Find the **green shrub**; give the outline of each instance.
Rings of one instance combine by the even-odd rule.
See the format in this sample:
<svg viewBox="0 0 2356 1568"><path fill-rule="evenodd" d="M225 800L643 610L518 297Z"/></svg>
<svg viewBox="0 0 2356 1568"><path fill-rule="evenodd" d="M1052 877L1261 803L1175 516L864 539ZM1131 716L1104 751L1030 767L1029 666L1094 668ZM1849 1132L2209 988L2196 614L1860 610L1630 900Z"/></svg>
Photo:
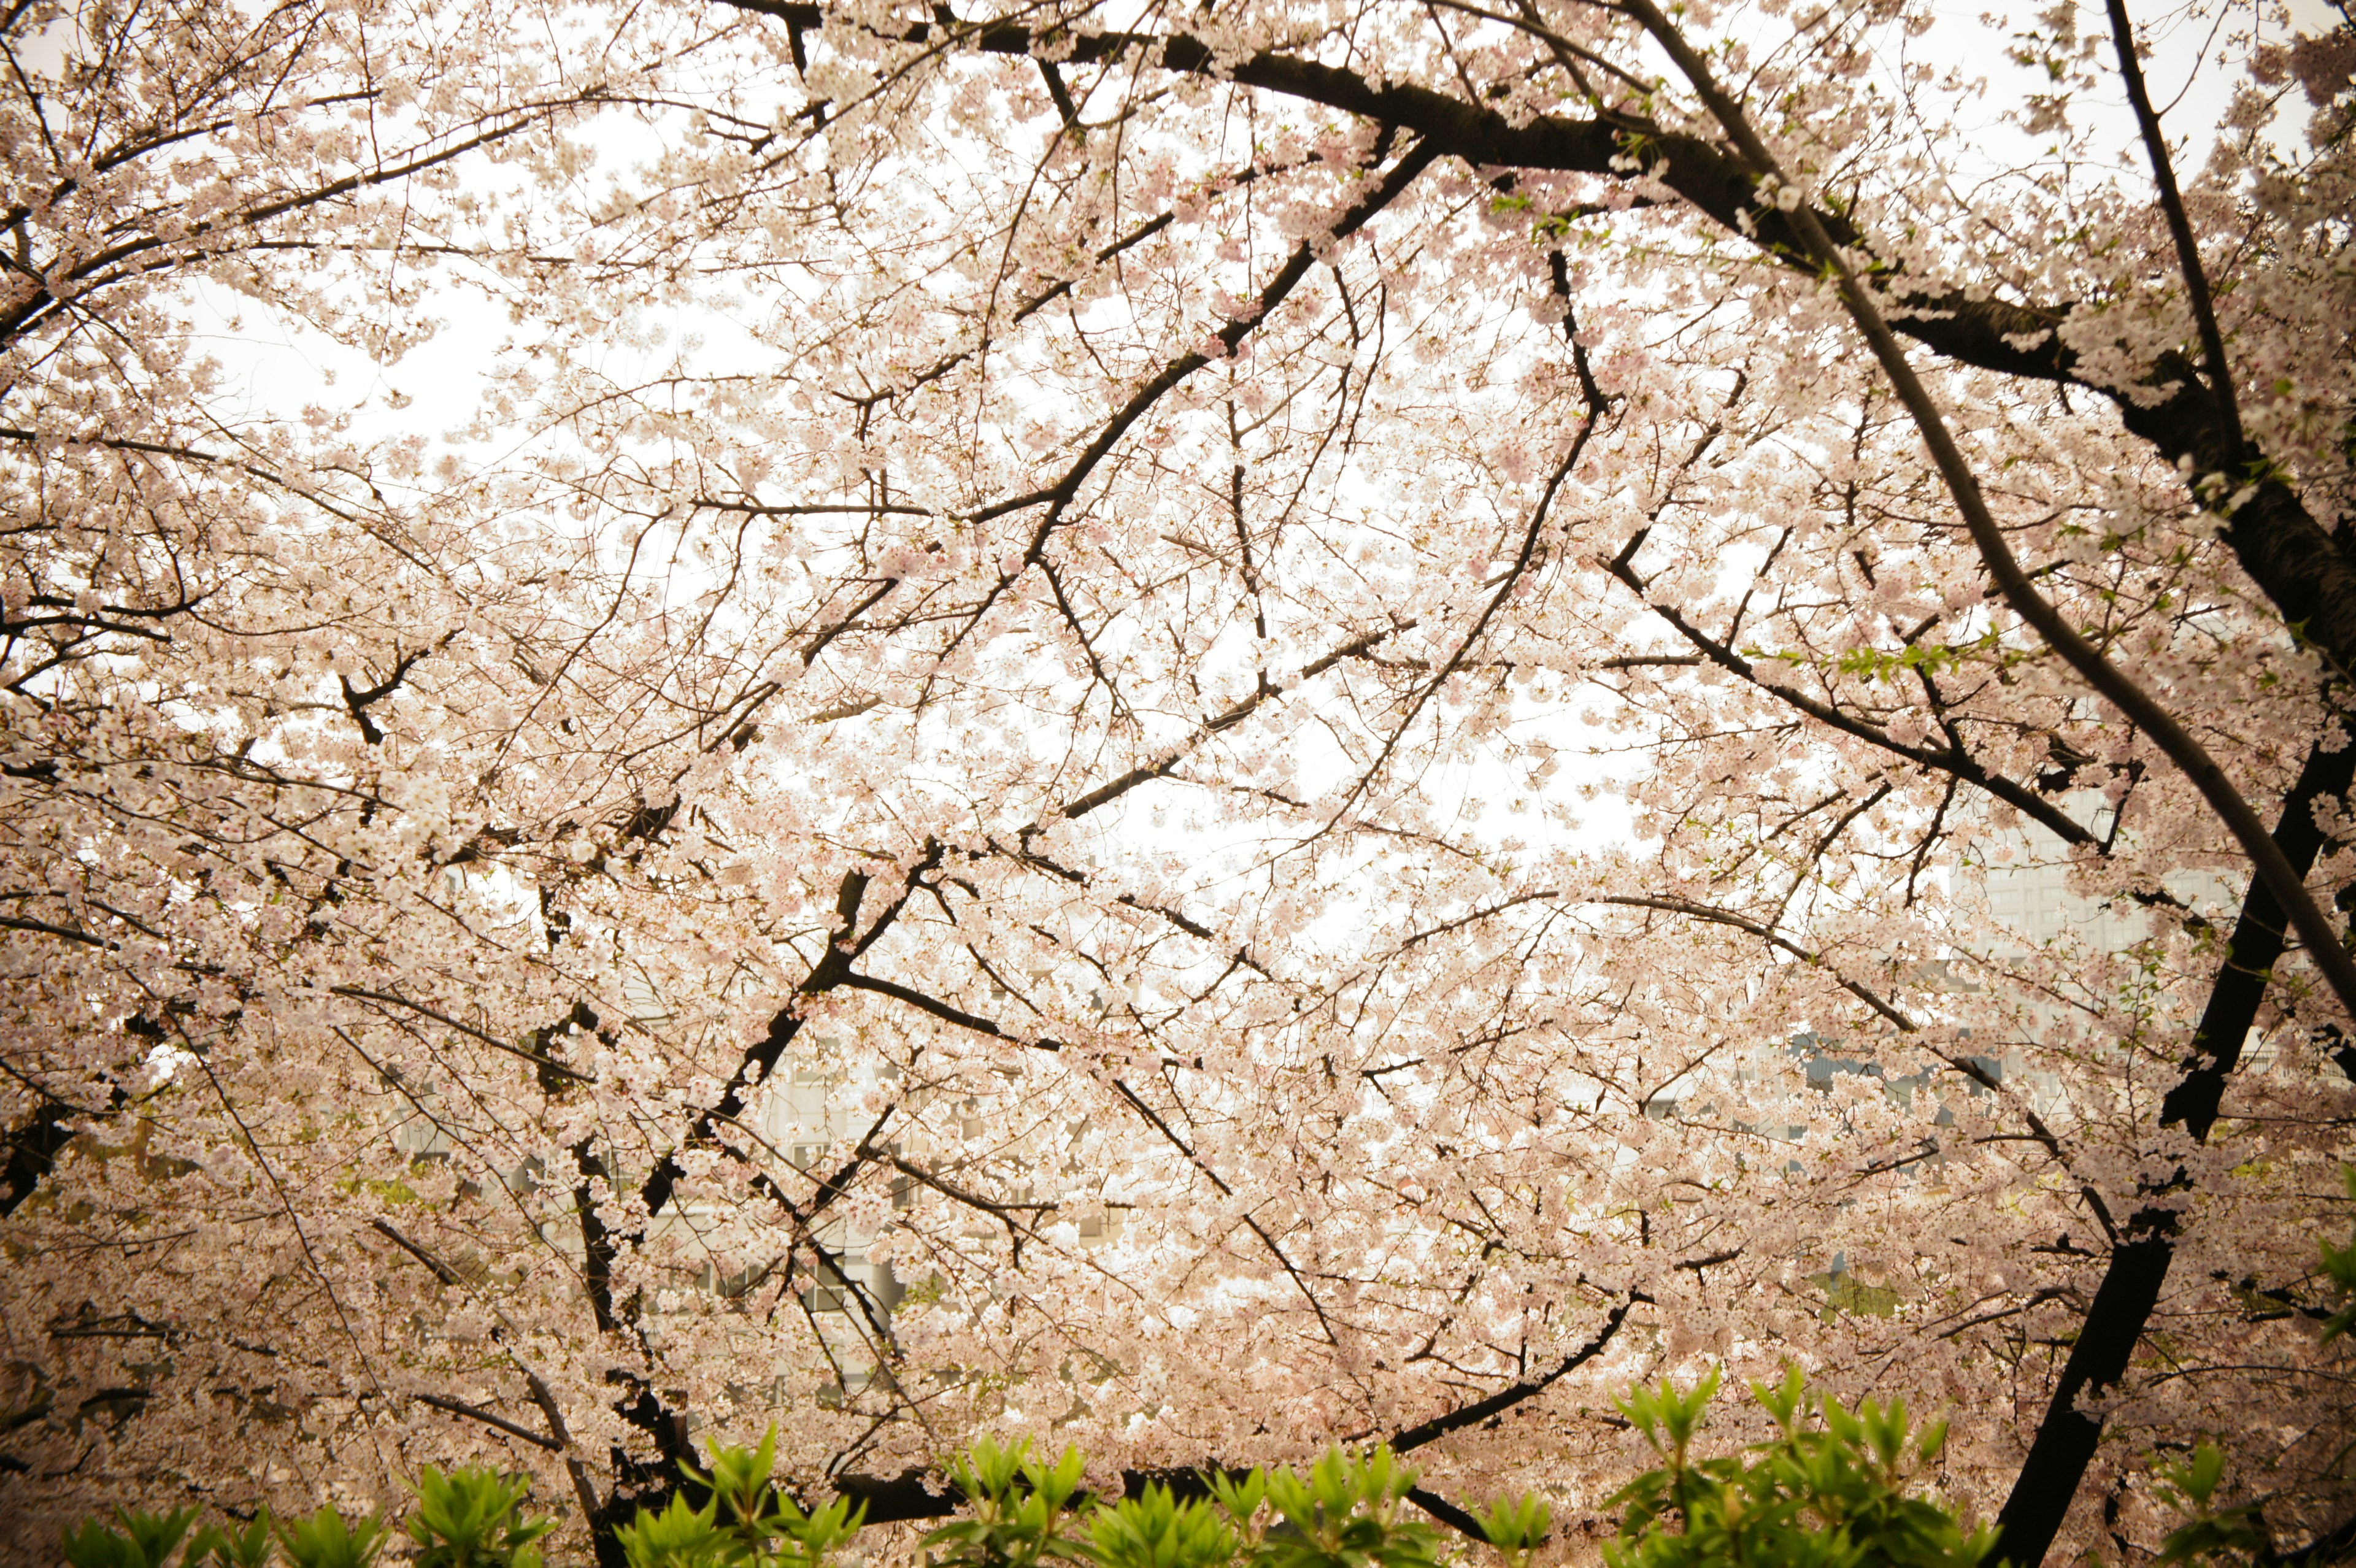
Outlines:
<svg viewBox="0 0 2356 1568"><path fill-rule="evenodd" d="M160 1568L187 1533L198 1510L191 1508L164 1514L118 1509L115 1517L122 1528L117 1531L91 1520L64 1536L60 1552L71 1568Z"/></svg>
<svg viewBox="0 0 2356 1568"><path fill-rule="evenodd" d="M1778 1435L1733 1456L1697 1457L1695 1444L1719 1381L1715 1371L1692 1388L1639 1388L1619 1404L1661 1461L1606 1500L1622 1510L1617 1537L1602 1547L1607 1568L1988 1568L1996 1540L1987 1527L1969 1532L1919 1485L1944 1445L1944 1423L1911 1429L1904 1403L1811 1401L1798 1373L1751 1392L1775 1422ZM1408 1511L1418 1473L1387 1449L1329 1452L1304 1474L1287 1468L1203 1475L1204 1497L1182 1499L1161 1482L1111 1503L1083 1491L1084 1459L1068 1447L1051 1463L983 1436L948 1467L968 1511L923 1538L937 1568L1441 1568L1454 1543ZM755 1448L712 1445L705 1470L680 1467L701 1507L678 1495L616 1531L629 1568L820 1568L861 1526L863 1512L841 1499L807 1512L775 1485L775 1429ZM327 1507L303 1520L192 1528L197 1509L155 1514L118 1509L112 1522L87 1521L61 1540L69 1568L369 1568L391 1532L378 1515L354 1521ZM427 1469L412 1486L418 1503L404 1524L418 1568L541 1568L541 1541L554 1521L525 1513L528 1482L486 1469ZM2189 1520L2167 1539L2158 1563L2235 1568L2265 1554L2266 1539L2254 1505L2219 1506L2223 1454L2204 1443L2187 1464L2161 1470L2157 1490ZM1553 1527L1549 1508L1527 1495L1494 1504L1476 1520L1506 1568L1526 1568Z"/></svg>
<svg viewBox="0 0 2356 1568"><path fill-rule="evenodd" d="M447 1474L427 1465L415 1484L419 1505L405 1528L420 1549L415 1557L416 1568L541 1568L541 1555L534 1541L555 1527L551 1518L524 1519L520 1508L530 1488L527 1480L486 1470L463 1468Z"/></svg>
<svg viewBox="0 0 2356 1568"><path fill-rule="evenodd" d="M840 1499L807 1513L774 1486L775 1427L755 1449L712 1445L708 1473L682 1465L686 1478L708 1494L708 1501L699 1509L676 1494L660 1513L640 1509L634 1522L616 1531L630 1568L818 1568L834 1547L858 1529L864 1512Z"/></svg>
<svg viewBox="0 0 2356 1568"><path fill-rule="evenodd" d="M1933 1423L1911 1439L1903 1401L1861 1403L1853 1413L1828 1398L1821 1402L1822 1425L1808 1424L1805 1386L1794 1371L1778 1387L1752 1384L1753 1394L1776 1420L1781 1435L1740 1456L1696 1460L1690 1446L1719 1381L1715 1371L1691 1390L1638 1390L1620 1406L1665 1463L1633 1480L1611 1500L1626 1505L1620 1539L1603 1547L1608 1568L1978 1568L1995 1548L1992 1530L1965 1533L1950 1510L1908 1492L1921 1468L1934 1461L1945 1439L1944 1423Z"/></svg>
<svg viewBox="0 0 2356 1568"><path fill-rule="evenodd" d="M1084 1545L1068 1531L1084 1461L1070 1447L1051 1466L1032 1461L1023 1442L1006 1449L984 1436L950 1465L949 1477L969 1502L971 1515L930 1532L924 1541L942 1563L969 1568L1033 1568L1041 1563L1085 1557Z"/></svg>
<svg viewBox="0 0 2356 1568"><path fill-rule="evenodd" d="M1150 1483L1139 1497L1126 1499L1099 1511L1091 1522L1087 1543L1087 1556L1103 1568L1224 1568L1237 1559L1245 1541L1221 1508L1202 1500L1178 1501L1164 1484Z"/></svg>
<svg viewBox="0 0 2356 1568"><path fill-rule="evenodd" d="M331 1507L324 1505L310 1517L276 1527L277 1539L293 1568L369 1568L389 1532L379 1513L354 1522Z"/></svg>
<svg viewBox="0 0 2356 1568"><path fill-rule="evenodd" d="M971 1515L931 1532L924 1541L944 1568L1033 1568L1052 1562L1084 1562L1100 1568L1439 1568L1442 1538L1429 1524L1399 1515L1417 1474L1384 1447L1355 1456L1332 1450L1303 1477L1288 1469L1203 1477L1209 1498L1180 1501L1162 1483L1150 1483L1140 1496L1108 1503L1087 1500L1077 1489L1085 1465L1069 1448L1051 1466L1031 1458L1023 1444L1006 1449L984 1438L951 1467L950 1476L970 1502Z"/></svg>

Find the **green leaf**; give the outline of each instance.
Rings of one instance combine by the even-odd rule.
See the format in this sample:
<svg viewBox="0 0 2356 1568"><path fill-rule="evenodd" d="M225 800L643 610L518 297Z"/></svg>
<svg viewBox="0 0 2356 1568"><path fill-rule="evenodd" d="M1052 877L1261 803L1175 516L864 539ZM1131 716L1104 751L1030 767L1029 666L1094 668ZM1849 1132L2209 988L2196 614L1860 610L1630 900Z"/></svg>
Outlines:
<svg viewBox="0 0 2356 1568"><path fill-rule="evenodd" d="M308 1518L276 1526L275 1531L281 1549L293 1568L368 1568L389 1533L380 1514L372 1514L354 1524L331 1506L323 1506Z"/></svg>
<svg viewBox="0 0 2356 1568"><path fill-rule="evenodd" d="M414 1560L417 1568L528 1568L539 1559L534 1541L556 1527L551 1518L524 1519L519 1509L529 1491L529 1481L520 1476L504 1476L487 1468L463 1468L447 1474L427 1465L413 1487L420 1504L407 1524L407 1531L421 1548Z"/></svg>
<svg viewBox="0 0 2356 1568"><path fill-rule="evenodd" d="M1980 1568L1994 1549L1992 1531L1965 1533L1951 1512L1932 1499L1909 1494L1907 1414L1902 1402L1864 1402L1853 1412L1826 1397L1815 1402L1820 1424L1807 1423L1811 1402L1799 1374L1789 1371L1777 1387L1752 1384L1752 1394L1776 1421L1780 1435L1738 1456L1697 1458L1690 1450L1714 1377L1682 1393L1670 1385L1631 1392L1621 1406L1671 1464L1637 1478L1610 1499L1624 1509L1618 1535L1602 1552L1609 1568ZM1927 1464L1944 1443L1944 1426L1935 1424L1912 1444L1915 1465Z"/></svg>
<svg viewBox="0 0 2356 1568"><path fill-rule="evenodd" d="M629 1568L721 1568L742 1561L741 1542L716 1523L717 1499L708 1502L701 1509L691 1509L684 1499L674 1494L665 1509L658 1514L641 1507L631 1524L620 1527L616 1533Z"/></svg>
<svg viewBox="0 0 2356 1568"><path fill-rule="evenodd" d="M1076 1495L1084 1469L1083 1458L1068 1447L1052 1467L1030 1460L1027 1439L1006 1448L983 1436L950 1465L950 1477L971 1501L975 1515L930 1532L921 1543L942 1563L971 1568L1028 1568L1044 1562L1086 1558L1086 1544L1071 1531L1067 1506Z"/></svg>
<svg viewBox="0 0 2356 1568"><path fill-rule="evenodd" d="M230 1526L209 1527L205 1532L208 1556L213 1568L265 1568L273 1553L273 1537L271 1514L266 1507L257 1509L254 1518L241 1529ZM199 1553L192 1543L187 1562L193 1564Z"/></svg>
<svg viewBox="0 0 2356 1568"><path fill-rule="evenodd" d="M1213 1496L1239 1529L1249 1534L1255 1515L1269 1499L1269 1478L1265 1470L1255 1467L1240 1482L1218 1472L1205 1473L1205 1479Z"/></svg>
<svg viewBox="0 0 2356 1568"><path fill-rule="evenodd" d="M61 1552L71 1568L160 1568L187 1532L198 1511L195 1507L162 1513L117 1509L117 1531L91 1520L61 1538Z"/></svg>
<svg viewBox="0 0 2356 1568"><path fill-rule="evenodd" d="M2189 1519L2165 1537L2154 1568L2174 1563L2245 1563L2271 1552L2271 1541L2258 1505L2250 1502L2217 1509L2211 1505L2223 1478L2226 1456L2217 1445L2204 1438L2185 1464L2159 1467L2155 1490Z"/></svg>
<svg viewBox="0 0 2356 1568"><path fill-rule="evenodd" d="M1526 1553L1543 1542L1551 1529L1551 1510L1534 1494L1526 1493L1511 1502L1501 1500L1475 1518L1490 1545L1509 1553Z"/></svg>
<svg viewBox="0 0 2356 1568"><path fill-rule="evenodd" d="M1092 1520L1085 1550L1088 1558L1102 1568L1228 1568L1243 1541L1217 1506L1204 1501L1176 1502L1166 1487L1153 1482L1139 1496L1098 1509Z"/></svg>
<svg viewBox="0 0 2356 1568"><path fill-rule="evenodd" d="M121 1534L94 1520L87 1520L62 1534L59 1552L70 1568L154 1568L131 1538Z"/></svg>

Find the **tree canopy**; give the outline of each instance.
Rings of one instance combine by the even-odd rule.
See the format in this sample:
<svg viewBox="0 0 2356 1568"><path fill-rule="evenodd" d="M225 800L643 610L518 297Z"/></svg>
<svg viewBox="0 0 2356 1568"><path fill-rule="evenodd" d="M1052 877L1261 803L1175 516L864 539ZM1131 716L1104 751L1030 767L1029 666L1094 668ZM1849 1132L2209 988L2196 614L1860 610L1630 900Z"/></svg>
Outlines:
<svg viewBox="0 0 2356 1568"><path fill-rule="evenodd" d="M1943 20L1926 0L1213 0L1194 6L907 0L27 0L0 14L0 963L1 1509L21 1557L100 1506L369 1504L427 1466L527 1469L562 1514L547 1551L620 1562L616 1531L671 1488L695 1433L778 1436L782 1473L893 1520L947 1511L935 1464L979 1433L1092 1456L1091 1488L1384 1442L1421 1467L1414 1501L1463 1530L1479 1500L1533 1488L1576 1549L1646 1452L1612 1395L1708 1366L1945 1416L1935 1481L2011 1562L2160 1550L2153 1466L2217 1438L2280 1552L2326 1553L2355 1530L2351 1367L2317 1241L2344 1234L2351 1100L2356 460L2356 32L2221 5Z"/></svg>

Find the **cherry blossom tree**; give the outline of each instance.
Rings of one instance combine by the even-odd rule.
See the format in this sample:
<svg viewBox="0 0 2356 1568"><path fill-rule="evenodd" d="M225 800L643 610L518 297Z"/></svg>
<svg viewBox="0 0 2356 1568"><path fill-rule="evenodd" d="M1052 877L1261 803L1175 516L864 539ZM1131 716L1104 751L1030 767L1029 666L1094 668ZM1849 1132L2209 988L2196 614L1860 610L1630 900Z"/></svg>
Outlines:
<svg viewBox="0 0 2356 1568"><path fill-rule="evenodd" d="M696 1429L778 1439L787 1475L895 1520L949 1509L931 1463L977 1431L1077 1444L1123 1483L1379 1440L1416 1456L1433 1515L1537 1487L1575 1554L1640 1452L1612 1393L1708 1365L1945 1410L1947 1494L2000 1527L2011 1560L2155 1546L2154 1461L2221 1437L2285 1553L2346 1543L2351 1369L2315 1273L2351 1141L2347 676L2355 667L2349 37L2201 11L2168 17L2226 110L2216 128L2179 123L2125 4L2020 20L2009 67L1977 87L1920 4L1162 5L226 6L12 12L5 597L6 1507L24 1557L62 1520L118 1499L369 1502L426 1463L517 1466L569 1502L564 1550L612 1562L614 1527L673 1484ZM203 352L230 300L364 363L390 363L459 297L510 324L474 406L278 408ZM2082 919L2028 929L1997 912L2029 861L2056 867Z"/></svg>

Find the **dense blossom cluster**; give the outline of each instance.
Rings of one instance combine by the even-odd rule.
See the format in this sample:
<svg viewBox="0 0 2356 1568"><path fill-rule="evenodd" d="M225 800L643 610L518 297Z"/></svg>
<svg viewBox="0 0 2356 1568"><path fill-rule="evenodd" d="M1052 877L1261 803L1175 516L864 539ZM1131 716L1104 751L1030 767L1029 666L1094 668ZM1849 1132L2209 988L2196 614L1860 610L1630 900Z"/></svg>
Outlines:
<svg viewBox="0 0 2356 1568"><path fill-rule="evenodd" d="M2348 677L2356 667L2349 37L2183 12L2222 123L2192 161L2131 62L2134 19L2053 9L2010 40L2035 91L1950 77L1927 3L1231 0L1191 8L1008 0L32 2L0 12L0 1514L19 1554L102 1502L363 1509L427 1464L530 1467L575 1556L661 1494L695 1431L780 1436L787 1473L921 1514L919 1470L980 1431L1081 1446L1103 1474L1302 1459L1340 1442L1413 1452L1432 1505L1535 1488L1580 1552L1642 1449L1610 1392L1705 1364L1945 1413L1938 1484L2029 1562L2052 1540L2154 1549L2153 1456L2224 1436L2286 1548L2350 1517L2351 1365L2315 1274L2350 1151ZM506 338L451 398L389 395L442 315ZM359 367L305 407L235 370L241 332ZM2057 866L2085 921L2026 931L1990 907L2027 861ZM777 1090L830 1083L840 1115L794 1129Z"/></svg>

